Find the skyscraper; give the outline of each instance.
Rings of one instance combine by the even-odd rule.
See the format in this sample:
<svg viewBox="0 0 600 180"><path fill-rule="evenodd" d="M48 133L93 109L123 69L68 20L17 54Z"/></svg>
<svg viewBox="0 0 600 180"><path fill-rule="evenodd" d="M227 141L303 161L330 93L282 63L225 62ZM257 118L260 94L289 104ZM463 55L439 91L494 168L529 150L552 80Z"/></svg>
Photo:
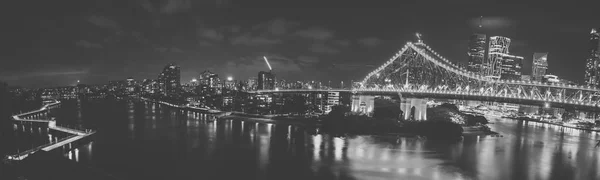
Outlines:
<svg viewBox="0 0 600 180"><path fill-rule="evenodd" d="M596 31L599 30L595 28L591 30L590 37L588 53L588 57L586 61L585 75L584 80L586 84L590 86L597 87L600 85L600 67L599 69L600 63L600 32Z"/></svg>
<svg viewBox="0 0 600 180"><path fill-rule="evenodd" d="M533 54L532 71L532 80L537 81L541 81L544 75L546 75L546 70L547 72L548 66L547 59L548 53L535 53Z"/></svg>
<svg viewBox="0 0 600 180"><path fill-rule="evenodd" d="M180 81L180 67L173 64L168 64L168 65L164 67L162 72L159 76L158 80L161 87L162 94L166 96L171 96L171 97L179 95L181 86Z"/></svg>
<svg viewBox="0 0 600 180"><path fill-rule="evenodd" d="M498 56L501 58L500 73L501 71L500 79L509 80L521 80L522 71L522 62L524 58L520 56L515 56L506 54L502 54L504 55Z"/></svg>
<svg viewBox="0 0 600 180"><path fill-rule="evenodd" d="M489 38L488 54L487 58L482 65L482 75L487 76L493 78L500 78L502 71L501 67L505 56L509 55L510 38L499 36L493 36Z"/></svg>
<svg viewBox="0 0 600 180"><path fill-rule="evenodd" d="M469 45L469 49L467 53L468 55L468 70L472 72L475 72L480 73L482 69L482 63L483 63L485 59L486 43L486 35L484 34L473 34L470 38Z"/></svg>
<svg viewBox="0 0 600 180"><path fill-rule="evenodd" d="M258 74L258 84L257 89L260 90L273 90L275 87L275 75L271 72L260 71Z"/></svg>

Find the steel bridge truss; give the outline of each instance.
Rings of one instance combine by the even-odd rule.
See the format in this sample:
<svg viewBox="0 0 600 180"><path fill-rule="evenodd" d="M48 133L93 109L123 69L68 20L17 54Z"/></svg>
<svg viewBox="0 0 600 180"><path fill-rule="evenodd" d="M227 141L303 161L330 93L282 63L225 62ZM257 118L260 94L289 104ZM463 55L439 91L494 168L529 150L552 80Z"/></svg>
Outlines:
<svg viewBox="0 0 600 180"><path fill-rule="evenodd" d="M441 56L424 43L411 43L409 42L387 62L373 72L369 73L355 90L391 90L416 92L420 91L433 93L437 92L478 96L508 98L570 104L598 107L600 102L600 90L593 87L577 86L562 84L547 84L538 82L515 80L497 80L481 76L467 70L459 67Z"/></svg>

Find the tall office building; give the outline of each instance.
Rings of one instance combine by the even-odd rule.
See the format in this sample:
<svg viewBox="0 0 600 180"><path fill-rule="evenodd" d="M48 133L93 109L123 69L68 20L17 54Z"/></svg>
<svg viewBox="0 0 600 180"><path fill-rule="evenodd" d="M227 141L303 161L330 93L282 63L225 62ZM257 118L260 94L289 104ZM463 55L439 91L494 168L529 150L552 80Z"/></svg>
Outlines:
<svg viewBox="0 0 600 180"><path fill-rule="evenodd" d="M588 57L586 61L585 75L584 79L586 84L590 86L597 87L599 87L600 83L600 32L598 32L598 29L592 29L590 35L589 47L588 52Z"/></svg>
<svg viewBox="0 0 600 180"><path fill-rule="evenodd" d="M275 87L275 75L271 72L260 71L258 74L258 84L257 89L260 90L273 90Z"/></svg>
<svg viewBox="0 0 600 180"><path fill-rule="evenodd" d="M547 59L548 53L537 53L537 52L533 54L532 71L532 80L537 81L541 81L544 75L546 75L546 70L547 72L548 66Z"/></svg>
<svg viewBox="0 0 600 180"><path fill-rule="evenodd" d="M509 55L509 47L511 42L510 38L499 36L493 36L489 38L489 43L487 57L482 65L482 75L496 79L499 78L502 72L502 64L507 55Z"/></svg>
<svg viewBox="0 0 600 180"><path fill-rule="evenodd" d="M163 95L168 96L176 96L180 94L181 85L180 82L180 67L173 64L167 64L169 65L165 66L161 74L160 74L158 79L161 86L161 91Z"/></svg>
<svg viewBox="0 0 600 180"><path fill-rule="evenodd" d="M206 70L200 74L198 80L200 85L209 86L207 87L213 88L217 88L217 87L220 82L218 75L207 70Z"/></svg>
<svg viewBox="0 0 600 180"><path fill-rule="evenodd" d="M468 65L467 69L472 72L475 72L480 73L482 69L482 64L485 60L486 42L486 35L484 34L473 34L470 38L469 45L469 49L467 53L468 55Z"/></svg>
<svg viewBox="0 0 600 180"><path fill-rule="evenodd" d="M499 56L501 59L500 72L501 70L500 79L509 80L521 80L522 76L522 62L524 58L520 56L516 56L505 54Z"/></svg>

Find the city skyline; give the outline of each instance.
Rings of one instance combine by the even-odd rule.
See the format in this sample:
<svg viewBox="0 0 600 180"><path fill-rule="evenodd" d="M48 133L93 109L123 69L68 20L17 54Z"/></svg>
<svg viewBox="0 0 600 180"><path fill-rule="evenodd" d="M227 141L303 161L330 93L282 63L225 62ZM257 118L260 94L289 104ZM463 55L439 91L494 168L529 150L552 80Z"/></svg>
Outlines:
<svg viewBox="0 0 600 180"><path fill-rule="evenodd" d="M336 10L336 15L327 14L332 10L327 8L313 9L240 8L233 5L208 9L196 3L175 5L151 3L138 3L122 4L122 8L101 11L110 7L108 3L92 4L99 9L83 13L78 13L59 3L46 4L56 10L40 10L48 13L48 17L30 15L17 27L29 30L25 32L12 31L16 36L7 40L19 47L0 74L0 79L12 86L39 87L70 85L79 80L86 84L101 84L112 80L130 77L137 79L155 79L157 70L172 62L181 66L181 82L187 82L204 70L210 70L225 77L231 76L235 78L255 76L257 72L269 69L261 58L268 56L278 77L290 80L303 80L312 79L335 82L357 80L373 68L365 65L380 65L406 42L415 40L414 33L420 32L424 41L452 61L467 64L467 47L469 36L475 32L480 16L484 16L482 26L488 36L504 36L512 39L511 54L524 57L523 74L531 74L531 55L535 52L551 52L549 72L565 79L576 81L583 81L589 29L597 26L592 23L594 19L582 19L580 14L561 15L560 19L546 18L559 16L561 11L530 16L530 13L542 10L514 7L515 12L507 16L498 16L488 7L470 9L457 5L451 6L469 13L453 16L436 16L446 11L438 11L430 16L414 17L415 9L396 13L392 9L388 12L372 8L357 12L349 5ZM578 16L578 22L565 23ZM58 14L57 10L65 10L66 14ZM39 10L34 8L20 13ZM30 37L28 33L41 34ZM244 21L238 18L244 15ZM311 13L305 14L308 9Z"/></svg>

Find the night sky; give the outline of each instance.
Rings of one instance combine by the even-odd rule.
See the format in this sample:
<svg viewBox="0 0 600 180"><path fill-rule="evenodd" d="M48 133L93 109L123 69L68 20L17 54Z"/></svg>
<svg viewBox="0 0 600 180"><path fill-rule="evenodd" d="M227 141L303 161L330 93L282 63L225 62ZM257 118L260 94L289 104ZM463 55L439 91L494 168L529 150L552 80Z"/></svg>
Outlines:
<svg viewBox="0 0 600 180"><path fill-rule="evenodd" d="M10 86L39 87L73 85L78 80L85 84L101 84L113 80L155 78L167 63L176 63L182 67L182 82L187 82L204 70L209 70L218 73L221 77L232 76L236 79L245 80L263 70L269 70L261 56L269 57L277 77L289 80L318 80L335 82L361 79L369 72L386 61L408 41L414 41L415 32L423 33L423 40L442 55L455 62L466 62L467 42L470 34L476 31L480 16L484 16L483 29L488 35L502 35L512 39L511 54L525 56L524 73L531 74L532 52L549 52L549 72L566 79L581 82L588 43L588 36L591 28L600 26L599 5L583 4L570 6L541 4L498 4L485 1L467 1L479 3L443 4L432 1L419 1L427 3L365 3L374 1L298 1L208 0L204 1L182 0L83 0L31 1L19 0L3 5L4 22L2 39L6 53L1 53L0 80L8 82Z"/></svg>

